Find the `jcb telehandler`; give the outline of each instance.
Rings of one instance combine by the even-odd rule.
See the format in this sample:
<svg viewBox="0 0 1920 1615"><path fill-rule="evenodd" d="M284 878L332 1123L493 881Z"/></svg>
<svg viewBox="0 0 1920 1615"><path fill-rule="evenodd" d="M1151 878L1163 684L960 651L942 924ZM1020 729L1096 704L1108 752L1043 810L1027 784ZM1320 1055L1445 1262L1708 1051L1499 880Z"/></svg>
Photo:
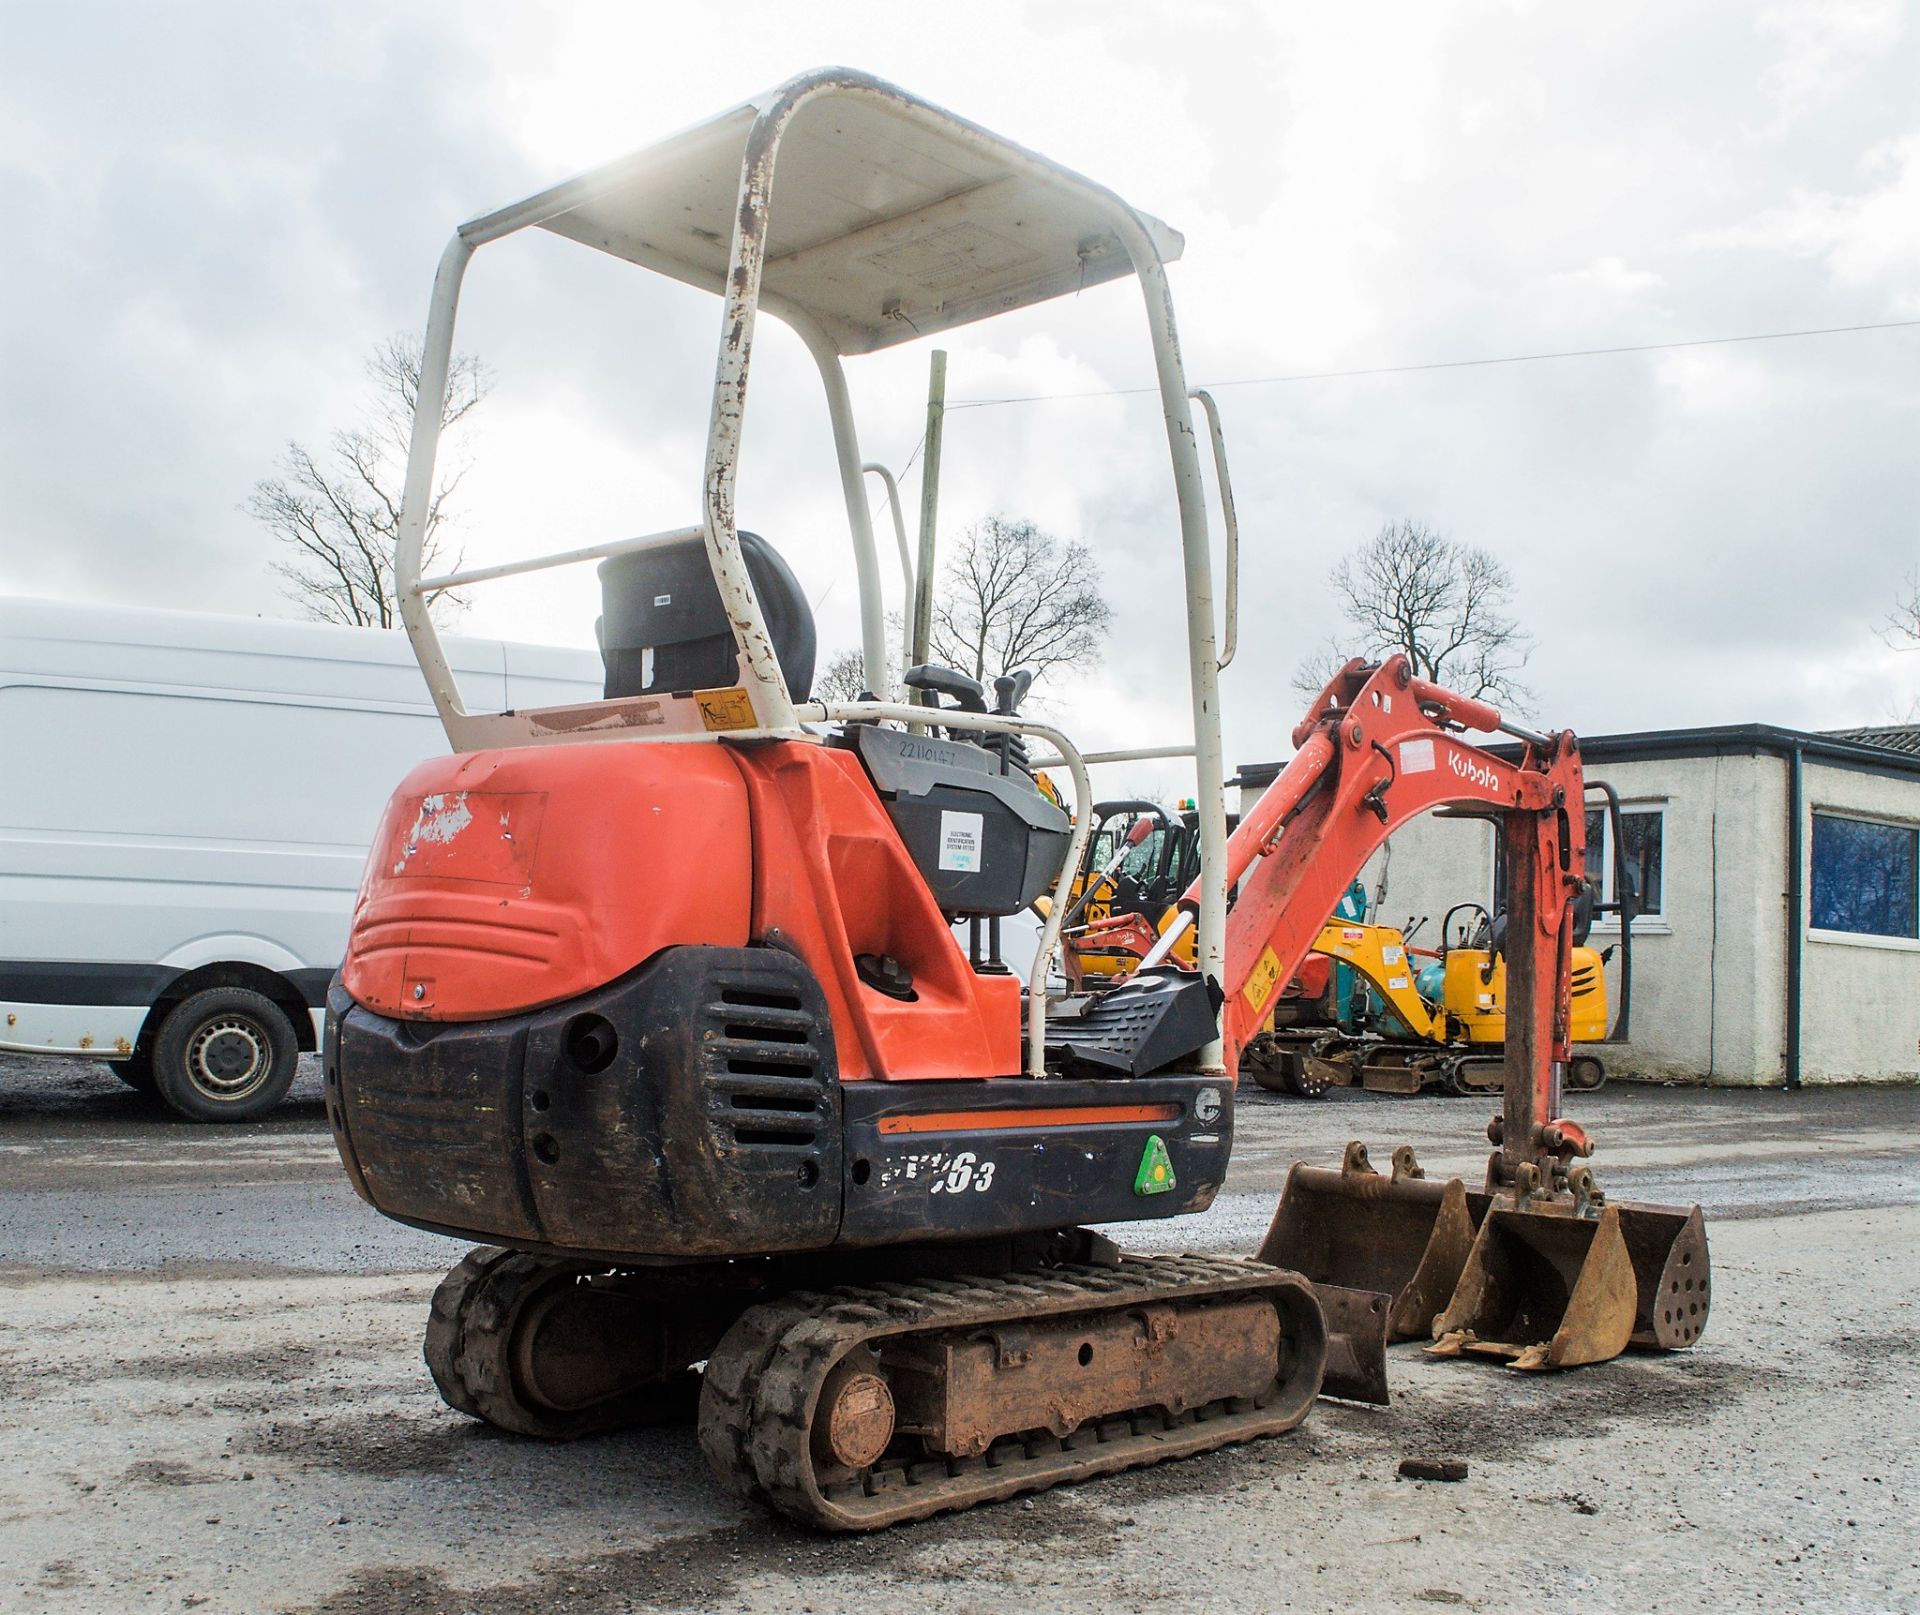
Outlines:
<svg viewBox="0 0 1920 1615"><path fill-rule="evenodd" d="M1198 445L1164 271L1181 238L1099 186L862 73L817 71L643 152L461 226L442 257L429 319L396 569L405 623L454 749L403 780L377 834L327 1024L325 1098L340 1154L359 1193L389 1217L486 1242L442 1282L427 1325L426 1359L447 1402L509 1430L563 1438L698 1406L699 1440L724 1483L820 1528L865 1529L1291 1429L1323 1388L1380 1395L1381 1337L1422 1284L1455 1345L1567 1363L1694 1339L1707 1293L1698 1220L1612 1206L1592 1184L1583 1130L1560 1117L1571 899L1583 855L1578 747L1415 679L1403 659L1343 669L1297 732L1298 755L1228 840L1223 801L1213 574ZM987 694L952 671L914 668L906 682L939 705L809 701L814 635L806 598L774 547L737 527L733 494L759 313L795 330L820 368L854 544L869 680L881 687L885 626L843 359L1129 275L1142 290L1179 511L1202 865L1187 891L1198 970L1144 968L1070 1021L1050 1018L1044 984L1059 925L1049 920L1027 989L995 958L968 959L950 922L1015 913L1051 885L1058 914L1087 832L1046 797L1005 735L1052 747L1088 806L1087 760L1058 729L1018 715L1019 680ZM1319 922L1390 827L1441 803L1495 816L1508 848L1509 1081L1472 1256L1454 1237L1462 1185L1349 1170L1296 1179L1261 1260L1124 1255L1085 1227L1201 1212L1221 1186L1233 1141L1233 1064ZM531 560L422 577L422 536L461 278L475 248L536 227L720 295L720 341L698 518L691 525ZM437 592L581 559L601 561L604 700L505 713L467 711L426 610ZM1702 1281L1687 1311L1664 1291L1676 1262ZM1465 729L1518 736L1512 762L1470 744Z"/></svg>

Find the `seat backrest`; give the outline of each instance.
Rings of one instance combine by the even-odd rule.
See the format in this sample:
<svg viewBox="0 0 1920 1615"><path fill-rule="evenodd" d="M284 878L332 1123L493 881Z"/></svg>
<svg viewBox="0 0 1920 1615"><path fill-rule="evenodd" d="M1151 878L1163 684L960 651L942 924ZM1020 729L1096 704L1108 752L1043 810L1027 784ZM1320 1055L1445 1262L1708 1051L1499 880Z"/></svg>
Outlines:
<svg viewBox="0 0 1920 1615"><path fill-rule="evenodd" d="M599 565L603 613L598 625L607 699L727 687L738 683L737 648L702 538L694 537L666 546L609 558ZM796 578L779 553L760 536L743 530L738 536L756 598L792 699L797 703L810 697L816 654L816 634L812 611Z"/></svg>

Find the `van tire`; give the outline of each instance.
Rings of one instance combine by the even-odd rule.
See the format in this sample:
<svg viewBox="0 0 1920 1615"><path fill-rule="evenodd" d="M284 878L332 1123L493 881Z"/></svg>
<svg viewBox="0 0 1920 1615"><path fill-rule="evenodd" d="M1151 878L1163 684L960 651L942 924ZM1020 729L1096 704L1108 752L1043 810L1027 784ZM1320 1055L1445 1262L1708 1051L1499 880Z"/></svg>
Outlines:
<svg viewBox="0 0 1920 1615"><path fill-rule="evenodd" d="M148 1098L156 1098L158 1094L151 1041L144 1041L136 1046L132 1054L125 1059L108 1062L109 1068L127 1087Z"/></svg>
<svg viewBox="0 0 1920 1615"><path fill-rule="evenodd" d="M238 987L215 987L193 993L168 1013L153 1042L154 1079L159 1096L178 1113L197 1121L239 1122L257 1118L280 1103L293 1083L299 1044L294 1026L283 1009L261 993Z"/></svg>

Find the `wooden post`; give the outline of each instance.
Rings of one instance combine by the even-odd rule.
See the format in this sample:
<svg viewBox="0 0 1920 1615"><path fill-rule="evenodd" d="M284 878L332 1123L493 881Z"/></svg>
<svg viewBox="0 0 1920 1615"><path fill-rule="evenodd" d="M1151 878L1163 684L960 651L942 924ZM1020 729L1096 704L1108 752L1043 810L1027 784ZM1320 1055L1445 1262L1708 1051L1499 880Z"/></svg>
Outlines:
<svg viewBox="0 0 1920 1615"><path fill-rule="evenodd" d="M931 356L915 589L911 624L909 666L925 664L929 654L935 563L936 534L947 353L936 348ZM934 704L932 692L920 692L923 704Z"/></svg>

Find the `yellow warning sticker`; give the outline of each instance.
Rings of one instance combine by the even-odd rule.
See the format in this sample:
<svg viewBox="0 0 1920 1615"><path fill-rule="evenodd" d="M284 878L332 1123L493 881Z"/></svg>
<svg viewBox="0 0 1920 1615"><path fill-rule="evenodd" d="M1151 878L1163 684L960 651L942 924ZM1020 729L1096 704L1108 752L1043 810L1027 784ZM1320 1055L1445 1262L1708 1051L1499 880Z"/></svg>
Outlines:
<svg viewBox="0 0 1920 1615"><path fill-rule="evenodd" d="M1271 946L1263 950L1242 990L1243 996L1251 1011L1258 1013L1263 1007L1282 974L1281 962Z"/></svg>
<svg viewBox="0 0 1920 1615"><path fill-rule="evenodd" d="M726 689L698 691L695 696L706 729L710 732L726 732L756 727L756 719L750 698L743 686Z"/></svg>

